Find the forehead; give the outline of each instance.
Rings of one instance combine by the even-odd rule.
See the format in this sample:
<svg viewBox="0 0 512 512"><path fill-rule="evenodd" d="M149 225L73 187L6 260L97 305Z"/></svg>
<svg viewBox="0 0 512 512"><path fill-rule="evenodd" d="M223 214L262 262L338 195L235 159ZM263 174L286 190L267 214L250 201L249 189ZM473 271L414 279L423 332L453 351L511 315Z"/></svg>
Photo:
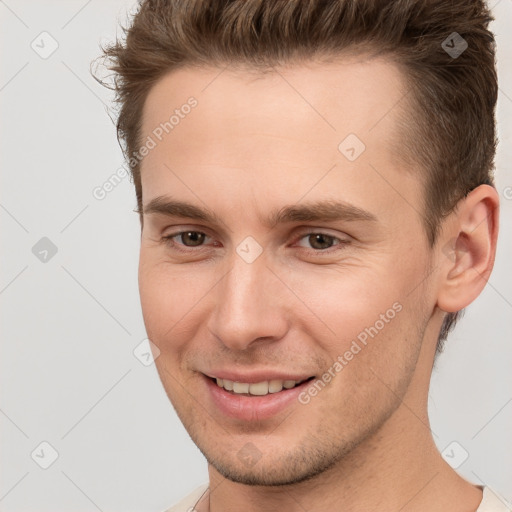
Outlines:
<svg viewBox="0 0 512 512"><path fill-rule="evenodd" d="M148 133L172 112L173 108L180 108L190 96L194 96L198 102L201 124L213 137L235 131L242 125L247 128L246 112L251 116L251 124L256 128L264 127L266 132L285 127L293 122L296 131L303 127L305 133L318 127L323 135L340 137L349 129L362 135L375 129L382 124L378 132L385 133L392 125L400 103L407 91L407 86L398 67L389 60L381 58L366 58L362 56L349 56L329 62L307 61L301 64L291 64L263 72L243 66L218 68L186 67L175 70L165 75L152 87L145 102L142 121L143 131ZM270 120L279 122L271 126L266 123ZM218 119L231 122L219 125Z"/></svg>
<svg viewBox="0 0 512 512"><path fill-rule="evenodd" d="M350 57L328 63L313 62L279 67L264 74L241 68L209 68L188 67L172 71L159 80L151 89L144 105L141 140L154 139L155 145L144 158L141 167L144 203L166 192L180 190L191 199L191 187L198 197L212 197L213 191L239 196L242 201L251 194L265 200L265 190L271 187L275 198L280 195L297 200L306 193L314 195L331 191L335 187L350 200L352 196L363 193L365 182L368 190L379 186L383 192L383 173L395 172L406 187L412 176L399 167L401 163L397 153L400 137L397 128L397 117L402 113L407 93L404 77L396 66L387 60ZM328 172L335 165L336 173ZM195 103L193 108L183 106Z"/></svg>

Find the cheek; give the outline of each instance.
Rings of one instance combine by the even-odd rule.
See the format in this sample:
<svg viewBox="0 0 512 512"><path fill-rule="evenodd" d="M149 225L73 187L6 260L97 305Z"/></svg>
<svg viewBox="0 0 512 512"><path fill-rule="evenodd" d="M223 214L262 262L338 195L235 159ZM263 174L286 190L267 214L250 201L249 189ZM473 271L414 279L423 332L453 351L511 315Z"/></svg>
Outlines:
<svg viewBox="0 0 512 512"><path fill-rule="evenodd" d="M296 313L295 320L314 342L316 348L321 350L326 361L332 365L337 361L344 366L361 366L363 373L369 365L390 374L400 370L399 366L407 360L414 359L421 337L419 326L425 317L424 305L421 299L426 291L418 285L426 272L424 263L420 258L401 264L399 271L392 257L370 266L352 265L338 271L327 268L289 274L289 285L308 307L300 306L300 314Z"/></svg>
<svg viewBox="0 0 512 512"><path fill-rule="evenodd" d="M388 322L371 320L364 324L364 314L355 315L345 323L339 322L340 334L338 340L323 348L329 353L329 363L319 380L329 382L325 388L318 393L318 400L311 398L320 410L318 415L327 424L343 425L342 432L352 432L354 436L360 431L369 428L395 408L406 392L414 373L421 346L421 326L415 325L416 315L408 303L402 303L389 315ZM341 329L344 324L348 327L346 332ZM318 384L317 388L322 389L322 384Z"/></svg>
<svg viewBox="0 0 512 512"><path fill-rule="evenodd" d="M139 291L143 316L148 336L163 348L171 342L174 348L184 337L180 334L186 326L190 335L190 320L198 310L201 300L212 286L201 273L191 271L184 265L171 265L166 262L155 261L141 253L139 268Z"/></svg>
<svg viewBox="0 0 512 512"><path fill-rule="evenodd" d="M401 296L403 296L402 287L399 282L384 279L385 272L381 272L377 269L352 267L339 272L331 269L299 273L297 272L289 282L296 295L302 299L304 303L330 331L330 337L334 340L355 338L367 328L376 327L380 331L387 327L398 315L400 308Z"/></svg>

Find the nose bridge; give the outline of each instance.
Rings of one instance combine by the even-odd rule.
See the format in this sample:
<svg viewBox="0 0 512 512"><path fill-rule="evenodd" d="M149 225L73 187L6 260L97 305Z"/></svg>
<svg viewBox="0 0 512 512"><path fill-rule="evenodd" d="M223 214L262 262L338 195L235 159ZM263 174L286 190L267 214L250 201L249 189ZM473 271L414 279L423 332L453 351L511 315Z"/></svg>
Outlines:
<svg viewBox="0 0 512 512"><path fill-rule="evenodd" d="M267 266L267 261L263 254L252 262L247 262L242 257L235 253L232 258L231 269L219 283L217 289L216 303L209 321L209 328L227 347L238 350L243 350L250 346L252 342L262 338L271 339L278 339L285 334L287 321L286 313L279 298L280 294L275 293L276 279L272 272Z"/></svg>

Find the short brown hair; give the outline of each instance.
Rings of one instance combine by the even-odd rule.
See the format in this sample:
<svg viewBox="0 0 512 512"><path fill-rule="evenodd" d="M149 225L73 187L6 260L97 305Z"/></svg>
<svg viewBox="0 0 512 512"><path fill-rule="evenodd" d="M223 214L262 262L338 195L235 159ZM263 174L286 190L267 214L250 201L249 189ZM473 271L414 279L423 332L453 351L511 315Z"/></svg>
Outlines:
<svg viewBox="0 0 512 512"><path fill-rule="evenodd" d="M117 123L118 140L128 161L141 145L141 121L144 102L152 86L169 71L188 65L220 66L237 64L262 69L296 61L333 56L352 51L388 56L401 67L411 90L409 104L417 115L409 114L403 135L401 156L406 163L417 163L424 171L425 197L421 210L430 247L435 245L441 220L454 209L459 200L480 184L494 185L492 170L497 141L495 134L495 108L498 90L495 63L495 41L487 25L493 19L485 2L480 0L141 0L129 28L122 27L125 36L101 50L115 76L114 84L110 85L97 78L102 84L115 90L117 103L120 107ZM460 312L446 314L438 339L437 352L441 352L444 341L457 319ZM135 186L138 211L142 222L142 191L139 161L130 166Z"/></svg>

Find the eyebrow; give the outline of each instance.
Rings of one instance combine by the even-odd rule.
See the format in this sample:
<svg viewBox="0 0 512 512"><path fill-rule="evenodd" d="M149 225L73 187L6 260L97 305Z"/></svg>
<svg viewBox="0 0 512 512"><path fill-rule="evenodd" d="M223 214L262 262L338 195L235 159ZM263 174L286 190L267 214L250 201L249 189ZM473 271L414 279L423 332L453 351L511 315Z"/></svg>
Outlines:
<svg viewBox="0 0 512 512"><path fill-rule="evenodd" d="M366 221L377 222L377 217L372 213L343 201L326 200L285 206L278 210L272 211L267 218L261 219L263 225L269 228L273 228L279 224L295 222L322 221ZM207 208L201 208L190 203L174 200L166 196L159 196L149 201L143 209L143 214L159 214L168 216L193 219L219 225L223 222L216 214Z"/></svg>

